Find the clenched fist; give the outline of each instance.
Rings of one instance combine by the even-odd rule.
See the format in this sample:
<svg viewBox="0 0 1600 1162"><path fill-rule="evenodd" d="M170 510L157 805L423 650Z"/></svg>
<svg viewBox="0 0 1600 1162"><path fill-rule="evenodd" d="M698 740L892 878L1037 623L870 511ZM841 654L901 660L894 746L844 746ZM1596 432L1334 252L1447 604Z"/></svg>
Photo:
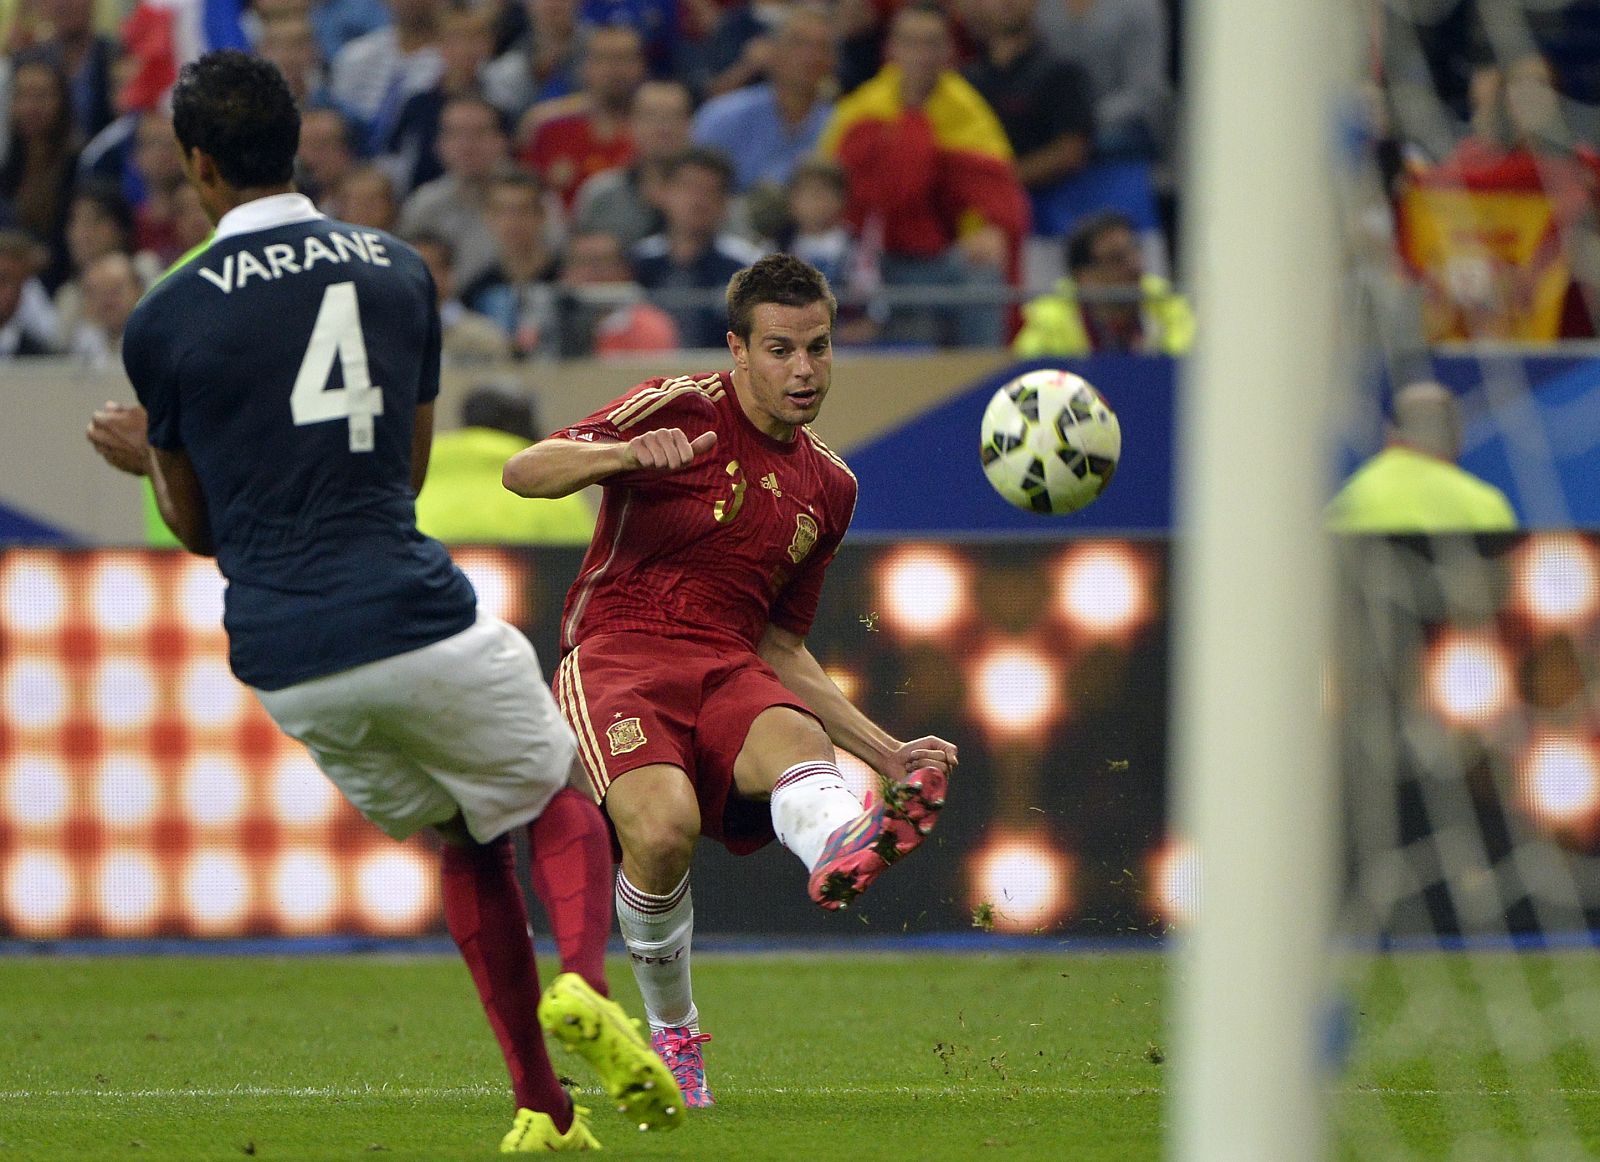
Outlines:
<svg viewBox="0 0 1600 1162"><path fill-rule="evenodd" d="M109 401L94 413L86 433L91 446L113 467L130 474L139 476L148 475L147 413L141 405L128 406Z"/></svg>

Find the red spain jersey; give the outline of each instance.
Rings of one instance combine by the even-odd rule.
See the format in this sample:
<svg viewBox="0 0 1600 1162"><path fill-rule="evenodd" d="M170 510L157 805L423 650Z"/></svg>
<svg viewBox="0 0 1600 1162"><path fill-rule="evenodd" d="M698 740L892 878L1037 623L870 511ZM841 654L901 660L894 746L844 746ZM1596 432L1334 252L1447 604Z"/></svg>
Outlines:
<svg viewBox="0 0 1600 1162"><path fill-rule="evenodd" d="M579 440L629 440L651 429L678 427L691 439L713 428L719 437L711 452L690 468L675 473L629 472L606 478L596 532L564 607L561 645L564 652L596 634L620 631L644 632L753 649L769 623L803 636L814 619L825 571L849 525L856 501L856 480L843 461L806 427L787 443L765 436L744 414L727 371L648 381L556 436Z"/></svg>

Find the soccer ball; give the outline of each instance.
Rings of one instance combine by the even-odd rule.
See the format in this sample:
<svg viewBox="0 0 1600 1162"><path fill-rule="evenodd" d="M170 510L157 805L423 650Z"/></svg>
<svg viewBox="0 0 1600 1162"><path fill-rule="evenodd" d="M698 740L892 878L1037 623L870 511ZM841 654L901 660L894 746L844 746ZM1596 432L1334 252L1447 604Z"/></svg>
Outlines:
<svg viewBox="0 0 1600 1162"><path fill-rule="evenodd" d="M986 477L1001 497L1017 507L1045 515L1075 512L1097 498L1112 478L1120 455L1121 439L1118 418L1100 394L1083 378L1060 369L1041 369L1025 373L997 389L982 417L980 454Z"/></svg>

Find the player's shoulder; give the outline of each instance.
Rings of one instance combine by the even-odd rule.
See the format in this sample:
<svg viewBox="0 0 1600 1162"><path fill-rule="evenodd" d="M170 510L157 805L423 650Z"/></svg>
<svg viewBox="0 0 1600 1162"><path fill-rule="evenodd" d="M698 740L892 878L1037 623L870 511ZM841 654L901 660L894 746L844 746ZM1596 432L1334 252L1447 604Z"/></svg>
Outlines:
<svg viewBox="0 0 1600 1162"><path fill-rule="evenodd" d="M648 379L612 403L604 418L625 434L632 429L635 433L661 427L682 426L682 421L696 421L715 425L719 412L719 405L731 392L727 373L719 371Z"/></svg>
<svg viewBox="0 0 1600 1162"><path fill-rule="evenodd" d="M818 462L827 476L831 476L836 484L853 492L857 487L857 479L842 456L835 452L809 425L800 429L800 438L804 439L815 454Z"/></svg>
<svg viewBox="0 0 1600 1162"><path fill-rule="evenodd" d="M375 265L400 264L412 270L425 269L426 264L420 253L405 239L389 231L370 226L354 224L330 217L324 217L306 224L310 230L341 234L358 242Z"/></svg>
<svg viewBox="0 0 1600 1162"><path fill-rule="evenodd" d="M124 327L124 345L134 344L143 338L178 325L185 319L193 319L190 308L201 289L198 272L208 257L209 244L200 244L181 256L144 292Z"/></svg>

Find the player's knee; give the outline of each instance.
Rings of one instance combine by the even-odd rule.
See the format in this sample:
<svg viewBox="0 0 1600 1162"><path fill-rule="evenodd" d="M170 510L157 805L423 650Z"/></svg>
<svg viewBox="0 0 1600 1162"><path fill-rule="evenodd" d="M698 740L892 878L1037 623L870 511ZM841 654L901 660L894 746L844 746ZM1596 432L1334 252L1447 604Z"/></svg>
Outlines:
<svg viewBox="0 0 1600 1162"><path fill-rule="evenodd" d="M687 864L700 830L699 810L692 787L681 772L674 771L669 775L622 776L611 788L605 805L624 851L637 860L654 865Z"/></svg>
<svg viewBox="0 0 1600 1162"><path fill-rule="evenodd" d="M620 840L626 849L641 852L647 851L664 853L679 851L687 853L691 851L699 833L698 811L687 811L669 801L658 804L655 809L627 812L620 819L615 812L612 817Z"/></svg>

